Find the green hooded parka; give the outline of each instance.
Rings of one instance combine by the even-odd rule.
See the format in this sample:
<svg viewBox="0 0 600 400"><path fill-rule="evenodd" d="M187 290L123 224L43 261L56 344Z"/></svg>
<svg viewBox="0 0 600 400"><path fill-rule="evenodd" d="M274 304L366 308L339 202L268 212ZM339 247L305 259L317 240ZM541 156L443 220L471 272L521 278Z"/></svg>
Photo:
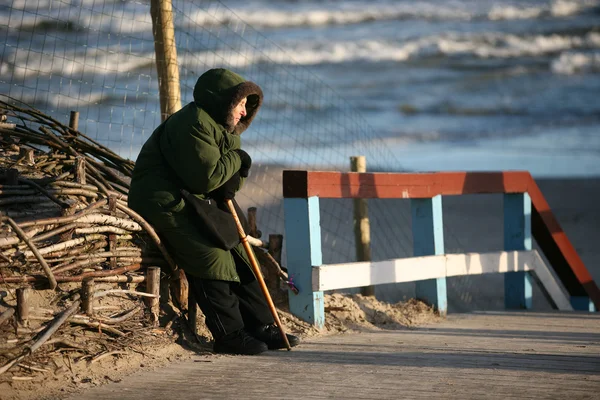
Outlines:
<svg viewBox="0 0 600 400"><path fill-rule="evenodd" d="M172 115L157 128L143 146L136 162L132 177L128 199L129 206L152 224L166 244L169 251L179 266L190 275L204 279L222 280L239 282L232 253L215 246L201 226L194 211L181 196L180 189L184 189L201 199L205 199L209 193L229 180L241 167L241 157L233 150L241 148L240 134L247 129L261 106L263 98L262 91L258 85L245 80L237 74L224 69L211 69L199 77L194 89L194 101ZM247 98L246 109L247 114L235 126L232 111L243 98ZM241 244L233 249L249 265L248 259Z"/></svg>

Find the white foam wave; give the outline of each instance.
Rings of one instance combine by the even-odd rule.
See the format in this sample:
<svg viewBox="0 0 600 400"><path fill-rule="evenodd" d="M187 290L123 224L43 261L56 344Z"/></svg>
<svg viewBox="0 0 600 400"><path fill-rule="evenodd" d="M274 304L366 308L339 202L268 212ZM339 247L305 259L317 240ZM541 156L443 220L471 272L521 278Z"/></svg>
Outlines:
<svg viewBox="0 0 600 400"><path fill-rule="evenodd" d="M235 6L230 9L218 4L216 9L212 5L190 8L184 3L174 2L176 28L185 29L230 24L234 23L245 24L258 28L272 28L353 24L370 21L410 19L447 20L468 20L483 18L494 20L533 19L546 15L560 17L577 14L591 8L600 6L600 0L557 0L548 3L534 6L525 6L518 4L499 5L492 1L476 2L465 1L446 4L435 1L407 2L397 3L389 2L313 3L297 3L292 6L286 3L250 4L243 6ZM15 29L30 29L44 22L50 26L58 21L91 30L125 35L130 34L151 32L151 19L148 4L115 0L109 2L110 12L106 12L107 2L94 0L83 0L70 2L45 0L15 0L11 6L11 12L0 14L0 24Z"/></svg>
<svg viewBox="0 0 600 400"><path fill-rule="evenodd" d="M254 53L234 54L230 51L203 53L192 53L180 54L181 65L193 70L203 67L215 59L227 60L231 67L242 67L263 62L272 63L297 63L303 65L312 65L322 63L339 63L355 61L403 61L431 56L455 56L460 55L484 58L508 58L526 56L537 56L575 49L600 48L600 33L590 33L584 37L553 35L541 35L524 37L495 33L474 36L470 35L452 34L426 37L406 42L395 42L375 40L365 40L353 42L333 42L329 41L288 43L282 47L287 51L276 48L265 49L263 53Z"/></svg>
<svg viewBox="0 0 600 400"><path fill-rule="evenodd" d="M554 73L561 74L566 74L568 75L577 73L600 72L600 52L593 53L567 52L569 53L564 53L558 58L551 63L551 69Z"/></svg>
<svg viewBox="0 0 600 400"><path fill-rule="evenodd" d="M545 16L564 17L578 14L599 6L598 0L558 0L545 4L534 6L514 5L510 4L506 5L493 5L487 16L491 20L506 20L533 19Z"/></svg>
<svg viewBox="0 0 600 400"><path fill-rule="evenodd" d="M268 63L311 65L323 63L341 63L355 61L394 61L398 62L432 56L467 56L483 58L507 58L525 56L537 56L573 50L587 50L600 48L600 33L592 33L582 36L542 35L524 37L515 35L492 33L476 35L469 35L453 33L429 36L405 42L366 39L359 41L310 41L288 42L279 47L266 48L261 52L246 52L234 53L231 49L202 52L181 51L178 55L180 66L196 71L220 59L231 67L244 67L255 64ZM11 76L15 79L54 75L77 79L84 76L132 73L153 65L155 58L153 51L133 53L119 45L105 49L95 49L89 48L85 51L70 49L53 49L54 53L33 52L26 48L14 48L4 55L0 68L1 76Z"/></svg>
<svg viewBox="0 0 600 400"><path fill-rule="evenodd" d="M120 74L136 70L154 64L154 53L137 54L97 49L89 49L84 52L69 50L50 54L33 52L26 48L18 48L11 54L5 55L4 62L0 68L3 76L12 75L12 79L20 79L38 76L45 76L58 75L62 77L78 79L84 75L97 75Z"/></svg>

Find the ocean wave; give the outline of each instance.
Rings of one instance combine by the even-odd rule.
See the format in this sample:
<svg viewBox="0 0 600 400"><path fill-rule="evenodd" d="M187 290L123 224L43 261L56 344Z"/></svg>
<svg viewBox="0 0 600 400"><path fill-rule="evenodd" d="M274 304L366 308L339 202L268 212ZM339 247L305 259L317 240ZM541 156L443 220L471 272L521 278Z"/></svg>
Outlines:
<svg viewBox="0 0 600 400"><path fill-rule="evenodd" d="M188 30L192 28L244 24L260 29L271 29L295 27L316 27L330 25L348 25L376 21L405 20L454 21L487 20L514 20L569 16L597 11L600 6L600 0L559 0L530 5L522 5L518 2L500 5L492 1L464 1L445 4L436 1L408 2L383 2L296 3L292 4L275 2L243 5L235 5L230 8L219 2L210 2L206 5L197 6L181 0L173 2L176 29ZM12 3L9 13L0 11L0 25L13 29L42 32L68 30L89 30L124 35L151 33L152 25L148 4L135 2L84 0L69 2L45 0L32 1L19 0Z"/></svg>
<svg viewBox="0 0 600 400"><path fill-rule="evenodd" d="M557 0L546 4L535 6L511 5L494 5L487 15L490 20L508 20L533 19L543 17L564 17L591 12L593 12L600 6L600 2L596 0L582 0L578 1L568 0Z"/></svg>
<svg viewBox="0 0 600 400"><path fill-rule="evenodd" d="M402 62L432 57L469 58L512 58L528 56L533 57L557 54L567 51L580 51L600 49L600 32L590 32L583 36L551 35L520 36L511 34L491 33L472 35L453 33L429 36L403 42L368 39L357 41L304 41L283 43L282 47L271 46L260 52L234 52L230 49L203 51L194 51L183 49L179 52L178 59L180 67L192 71L203 70L206 65L212 65L216 59L224 59L229 67L240 68L258 64L287 64L314 65L324 63L340 63L360 61L372 62L389 61ZM55 49L53 53L31 51L27 48L5 48L0 69L1 75L18 79L49 75L55 75L71 78L86 76L118 74L125 79L124 73L142 72L154 67L155 57L152 51L132 52L125 46L113 46L108 48L79 50L71 49ZM554 68L558 71L566 71L561 65L567 62L559 60Z"/></svg>
<svg viewBox="0 0 600 400"><path fill-rule="evenodd" d="M124 53L115 48L108 50L90 48L85 51L77 51L73 49L61 51L54 53L38 53L26 48L18 48L13 51L3 55L3 62L0 66L0 70L3 76L12 76L12 80L55 75L68 78L79 78L83 76L118 74L141 70L149 67L153 67L155 58L154 53L137 54L133 53Z"/></svg>
<svg viewBox="0 0 600 400"><path fill-rule="evenodd" d="M551 70L555 73L569 75L579 73L589 73L591 72L596 73L600 72L600 52L585 53L581 52L568 52L562 54L556 59L551 62Z"/></svg>
<svg viewBox="0 0 600 400"><path fill-rule="evenodd" d="M430 57L441 57L512 58L530 56L543 56L575 49L593 49L600 48L600 33L591 32L582 37L576 36L550 35L520 36L511 34L491 33L475 35L451 34L435 35L404 42L397 42L368 39L353 42L347 41L335 42L327 41L297 42L284 44L285 51L279 48L265 49L262 53L234 54L230 51L217 51L206 54L202 52L183 54L180 59L187 68L194 70L216 57L224 57L232 67L245 67L252 64L269 63L312 65L323 63L340 63L358 61L378 62L383 61L394 61L401 62Z"/></svg>

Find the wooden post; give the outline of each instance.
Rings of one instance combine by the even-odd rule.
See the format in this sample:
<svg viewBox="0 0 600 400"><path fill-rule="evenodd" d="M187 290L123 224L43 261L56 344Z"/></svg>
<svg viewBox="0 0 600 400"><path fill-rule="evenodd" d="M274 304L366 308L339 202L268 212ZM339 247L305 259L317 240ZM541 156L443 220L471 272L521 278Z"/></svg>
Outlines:
<svg viewBox="0 0 600 400"><path fill-rule="evenodd" d="M357 262L358 261L371 261L370 232L370 224L368 216L368 207L366 199L353 199L354 211L354 220L353 218ZM351 171L363 173L367 172L366 165L366 156L354 156L350 157L351 165ZM360 289L362 296L375 296L375 286L365 286Z"/></svg>
<svg viewBox="0 0 600 400"><path fill-rule="evenodd" d="M155 325L158 324L158 320L160 307L159 305L160 285L160 267L148 267L146 273L146 289L147 293L155 295L156 297L146 298L146 303L150 310L152 320Z"/></svg>
<svg viewBox="0 0 600 400"><path fill-rule="evenodd" d="M413 255L416 257L430 255L439 255L444 254L443 219L442 216L442 198L440 194L432 198L423 198L411 199L412 228L413 236ZM442 315L447 314L447 301L446 278L439 278L416 282L416 297L432 305Z"/></svg>
<svg viewBox="0 0 600 400"><path fill-rule="evenodd" d="M257 208L255 207L250 207L247 211L247 219L249 227L249 232L246 233L251 236L256 238L260 238L261 234L260 236L257 229L256 218Z"/></svg>
<svg viewBox="0 0 600 400"><path fill-rule="evenodd" d="M277 262L281 266L281 258L283 242L283 235L279 234L269 234L269 244L268 251L271 255Z"/></svg>
<svg viewBox="0 0 600 400"><path fill-rule="evenodd" d="M20 160L22 158L24 162L28 165L32 165L35 163L34 156L34 151L33 149L25 148L20 148L19 157Z"/></svg>
<svg viewBox="0 0 600 400"><path fill-rule="evenodd" d="M525 193L513 193L504 195L504 249L508 251L513 250L531 250L532 246L531 229L531 201L529 195ZM529 272L509 272L504 274L505 296L505 307L509 309L532 309L532 279Z"/></svg>
<svg viewBox="0 0 600 400"><path fill-rule="evenodd" d="M312 267L322 265L321 237L319 199L316 195L308 198L284 198L284 218L287 254L288 276L299 290L298 295L289 295L289 307L291 313L321 329L325 323L323 291L312 291Z"/></svg>
<svg viewBox="0 0 600 400"><path fill-rule="evenodd" d="M76 131L78 130L79 112L75 111L71 111L70 114L69 127L74 130Z"/></svg>
<svg viewBox="0 0 600 400"><path fill-rule="evenodd" d="M107 236L109 237L108 246L111 253L115 252L117 247L117 234L111 233ZM116 196L110 195L108 199L108 208L111 215L114 216L116 213L116 205L117 201ZM110 269L117 269L117 257L112 255L109 260Z"/></svg>
<svg viewBox="0 0 600 400"><path fill-rule="evenodd" d="M77 156L75 162L75 181L80 184L86 184L86 169L85 158L82 156Z"/></svg>
<svg viewBox="0 0 600 400"><path fill-rule="evenodd" d="M28 323L29 313L29 297L31 290L28 288L20 288L16 290L17 296L17 314L19 323L25 325Z"/></svg>
<svg viewBox="0 0 600 400"><path fill-rule="evenodd" d="M173 14L171 0L151 0L151 7L150 7L153 29L160 98L161 120L165 120L167 117L181 108L180 86L175 36L174 31Z"/></svg>
<svg viewBox="0 0 600 400"><path fill-rule="evenodd" d="M95 283L94 279L87 279L82 282L81 300L82 298L82 308L86 315L91 316L94 314L93 307L93 303Z"/></svg>

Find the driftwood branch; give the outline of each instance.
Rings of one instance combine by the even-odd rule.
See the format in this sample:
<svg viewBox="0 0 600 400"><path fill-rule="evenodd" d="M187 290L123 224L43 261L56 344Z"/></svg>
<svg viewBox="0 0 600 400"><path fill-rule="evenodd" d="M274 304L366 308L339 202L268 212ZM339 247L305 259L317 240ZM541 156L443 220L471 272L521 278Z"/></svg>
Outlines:
<svg viewBox="0 0 600 400"><path fill-rule="evenodd" d="M70 316L76 312L79 307L80 301L75 301L68 309L55 319L52 323L40 337L19 356L9 361L3 366L0 369L0 375L7 371L9 369L15 364L19 362L27 356L33 353L47 341L62 325Z"/></svg>
<svg viewBox="0 0 600 400"><path fill-rule="evenodd" d="M36 257L38 261L41 265L48 278L50 284L50 288L53 290L57 287L57 283L53 273L41 254L20 227L9 217L5 217L5 219L19 237L28 245L32 252Z"/></svg>

